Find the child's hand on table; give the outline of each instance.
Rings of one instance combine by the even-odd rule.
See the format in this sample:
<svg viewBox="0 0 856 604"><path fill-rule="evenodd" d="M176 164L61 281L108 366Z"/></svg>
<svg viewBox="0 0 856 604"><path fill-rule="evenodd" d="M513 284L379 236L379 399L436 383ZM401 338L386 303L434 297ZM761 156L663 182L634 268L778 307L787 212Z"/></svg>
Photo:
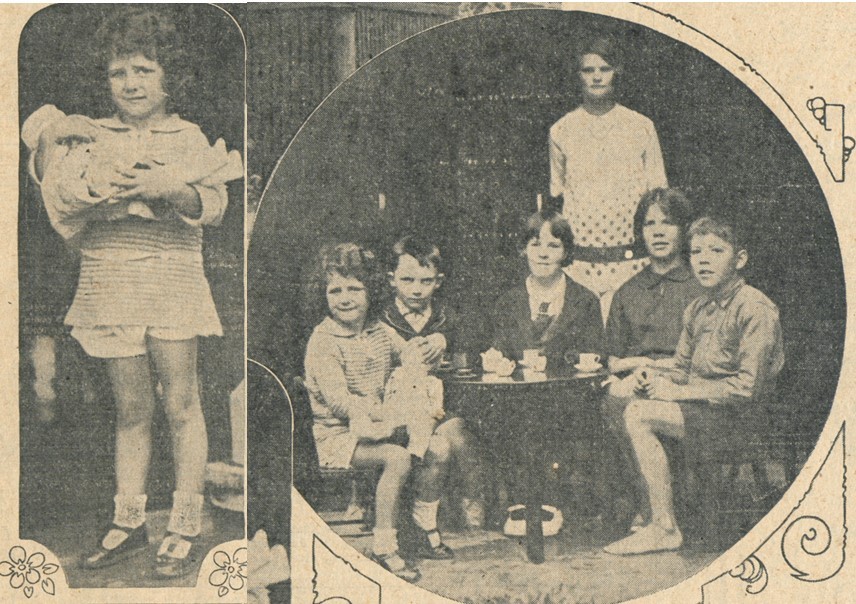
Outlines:
<svg viewBox="0 0 856 604"><path fill-rule="evenodd" d="M430 366L440 362L446 347L446 338L441 334L437 333L428 336L415 338L414 339L422 354L424 363Z"/></svg>

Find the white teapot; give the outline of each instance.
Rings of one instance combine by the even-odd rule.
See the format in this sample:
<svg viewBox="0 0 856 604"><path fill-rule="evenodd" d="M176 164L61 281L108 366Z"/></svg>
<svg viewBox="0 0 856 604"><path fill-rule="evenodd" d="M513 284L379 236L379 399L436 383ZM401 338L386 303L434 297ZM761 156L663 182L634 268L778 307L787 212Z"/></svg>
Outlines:
<svg viewBox="0 0 856 604"><path fill-rule="evenodd" d="M516 362L505 357L502 352L494 348L492 348L481 354L482 363L483 369L485 373L494 374L504 377L510 376L513 372L516 366Z"/></svg>

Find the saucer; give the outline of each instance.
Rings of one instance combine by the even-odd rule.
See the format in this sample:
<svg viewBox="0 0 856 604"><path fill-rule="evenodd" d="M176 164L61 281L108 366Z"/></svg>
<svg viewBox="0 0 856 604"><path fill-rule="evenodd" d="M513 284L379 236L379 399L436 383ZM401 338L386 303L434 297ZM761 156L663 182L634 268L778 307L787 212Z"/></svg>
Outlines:
<svg viewBox="0 0 856 604"><path fill-rule="evenodd" d="M467 369L458 369L454 371L455 378L456 377L466 378L475 377L476 374L475 371Z"/></svg>
<svg viewBox="0 0 856 604"><path fill-rule="evenodd" d="M595 373L599 371L603 368L603 364L588 365L584 366L579 364L575 364L574 368L583 373Z"/></svg>

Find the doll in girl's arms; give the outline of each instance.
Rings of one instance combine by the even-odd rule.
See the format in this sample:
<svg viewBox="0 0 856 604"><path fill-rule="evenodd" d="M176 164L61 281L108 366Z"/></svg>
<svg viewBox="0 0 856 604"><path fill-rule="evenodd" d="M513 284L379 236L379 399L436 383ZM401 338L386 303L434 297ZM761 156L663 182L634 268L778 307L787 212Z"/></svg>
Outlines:
<svg viewBox="0 0 856 604"><path fill-rule="evenodd" d="M114 220L133 215L149 219L162 219L172 216L171 206L156 198L143 200L127 194L134 186L126 181L132 179L135 170L165 169L187 185L209 185L242 178L243 172L240 154L236 151L228 152L221 138L213 145L198 145L188 154L183 146L153 145L150 137L120 136L127 129L110 123L117 120L96 120L80 115L67 115L52 105L45 105L30 116L23 126L22 139L31 150L42 149L42 185L49 217L61 235L71 238L89 220ZM181 131L183 125L191 125L171 115L166 125L156 128L164 133ZM36 166L31 164L31 171L35 177Z"/></svg>

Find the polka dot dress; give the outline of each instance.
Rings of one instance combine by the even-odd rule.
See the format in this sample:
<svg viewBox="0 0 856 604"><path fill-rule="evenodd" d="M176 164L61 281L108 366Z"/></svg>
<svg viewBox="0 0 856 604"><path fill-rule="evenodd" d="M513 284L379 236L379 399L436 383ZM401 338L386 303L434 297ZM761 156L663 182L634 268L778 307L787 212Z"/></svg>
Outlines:
<svg viewBox="0 0 856 604"><path fill-rule="evenodd" d="M563 213L570 222L577 247L607 248L633 244L633 217L640 198L650 189L667 186L661 151L654 124L646 117L618 104L612 110L601 116L591 115L581 107L565 115L550 129L551 195L563 197ZM644 268L648 261L630 258L625 260L605 263L575 261L567 272L571 277L596 293L603 299L616 290L628 279Z"/></svg>

